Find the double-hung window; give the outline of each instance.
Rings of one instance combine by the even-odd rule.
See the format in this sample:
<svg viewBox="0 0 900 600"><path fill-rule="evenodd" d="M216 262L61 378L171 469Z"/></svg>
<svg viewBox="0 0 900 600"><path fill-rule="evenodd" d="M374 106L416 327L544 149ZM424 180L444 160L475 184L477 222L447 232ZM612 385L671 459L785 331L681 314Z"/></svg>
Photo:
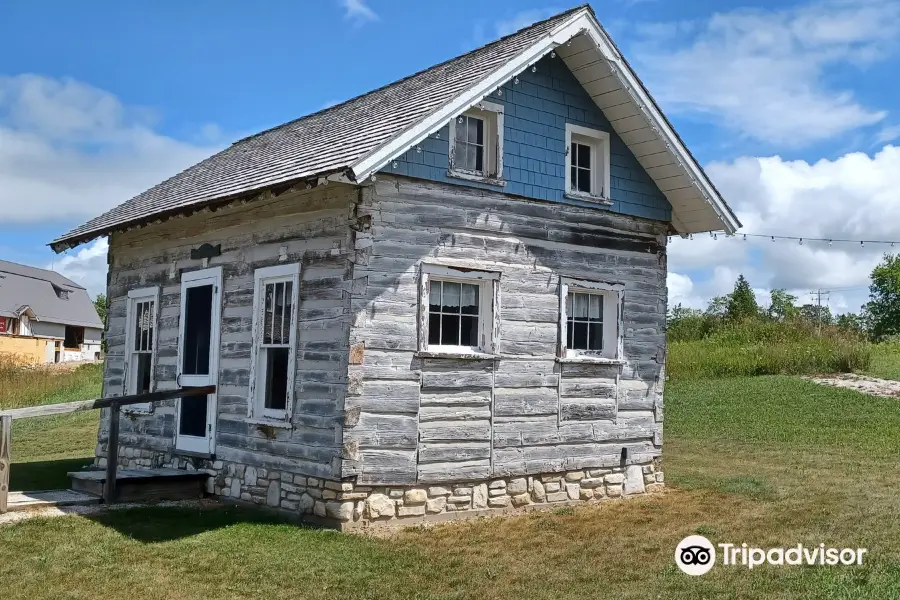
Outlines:
<svg viewBox="0 0 900 600"><path fill-rule="evenodd" d="M484 101L450 121L450 139L449 176L502 184L503 172L503 105Z"/></svg>
<svg viewBox="0 0 900 600"><path fill-rule="evenodd" d="M566 196L581 199L608 203L610 196L610 166L609 133L570 124L566 124Z"/></svg>
<svg viewBox="0 0 900 600"><path fill-rule="evenodd" d="M494 354L499 336L497 323L499 296L499 273L494 272L457 269L439 265L423 264L421 270L419 336L419 348L420 352L455 355L476 354Z"/></svg>
<svg viewBox="0 0 900 600"><path fill-rule="evenodd" d="M583 358L614 359L621 358L621 311L623 288L622 284L612 284L565 278L561 278L560 287L560 350L559 354L561 358Z"/></svg>
<svg viewBox="0 0 900 600"><path fill-rule="evenodd" d="M159 291L158 287L131 290L128 295L126 314L126 348L125 367L126 395L135 395L153 392L155 387L154 378L156 337ZM126 406L128 412L149 412L153 409L150 402Z"/></svg>
<svg viewBox="0 0 900 600"><path fill-rule="evenodd" d="M291 415L294 387L297 334L297 311L300 265L293 264L257 269L255 275L254 308L252 329L253 341L250 384L250 416L254 418L288 421Z"/></svg>

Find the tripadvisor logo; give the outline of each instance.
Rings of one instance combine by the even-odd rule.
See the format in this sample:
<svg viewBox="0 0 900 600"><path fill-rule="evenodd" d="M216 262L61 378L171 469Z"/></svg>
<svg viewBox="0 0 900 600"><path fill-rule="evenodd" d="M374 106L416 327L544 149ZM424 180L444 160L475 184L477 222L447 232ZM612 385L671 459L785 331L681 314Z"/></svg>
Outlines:
<svg viewBox="0 0 900 600"><path fill-rule="evenodd" d="M717 545L721 553L721 564L725 566L743 566L751 570L756 567L765 564L777 566L817 565L815 566L861 565L868 549L838 548L826 547L824 543L808 548L801 544L788 548L774 548L766 549L751 547L745 543L739 545L728 543L721 543ZM676 565L688 575L699 576L709 572L716 563L716 548L705 536L693 535L685 538L676 546L675 557Z"/></svg>
<svg viewBox="0 0 900 600"><path fill-rule="evenodd" d="M681 570L689 575L697 576L705 574L714 566L716 559L715 549L712 543L705 536L696 535L685 537L676 547L675 558L675 562Z"/></svg>

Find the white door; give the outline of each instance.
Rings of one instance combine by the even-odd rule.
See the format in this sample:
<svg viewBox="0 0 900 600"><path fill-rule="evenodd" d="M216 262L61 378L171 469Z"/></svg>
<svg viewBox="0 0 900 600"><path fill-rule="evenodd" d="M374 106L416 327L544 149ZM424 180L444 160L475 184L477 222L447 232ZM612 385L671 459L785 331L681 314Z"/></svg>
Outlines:
<svg viewBox="0 0 900 600"><path fill-rule="evenodd" d="M182 388L199 387L217 384L219 352L222 276L221 266L183 274L181 285L181 309L177 384ZM177 403L176 420L176 449L211 455L215 449L215 440L217 407L216 394L200 396L179 399Z"/></svg>

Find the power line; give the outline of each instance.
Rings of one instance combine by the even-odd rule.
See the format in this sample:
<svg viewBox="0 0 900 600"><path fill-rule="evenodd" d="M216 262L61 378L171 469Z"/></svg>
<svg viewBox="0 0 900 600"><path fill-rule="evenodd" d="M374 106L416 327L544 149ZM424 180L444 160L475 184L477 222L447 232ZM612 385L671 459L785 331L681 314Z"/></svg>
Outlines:
<svg viewBox="0 0 900 600"><path fill-rule="evenodd" d="M868 289L870 286L870 284L866 284L862 285L834 288L830 288L826 290L822 290L824 294L827 290L828 293L837 292L850 291L858 289Z"/></svg>

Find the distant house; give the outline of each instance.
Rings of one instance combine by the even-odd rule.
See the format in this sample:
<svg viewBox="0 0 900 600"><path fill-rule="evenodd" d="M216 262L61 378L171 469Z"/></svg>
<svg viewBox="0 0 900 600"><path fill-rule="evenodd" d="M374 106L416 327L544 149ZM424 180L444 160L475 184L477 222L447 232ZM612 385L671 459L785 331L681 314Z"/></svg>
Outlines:
<svg viewBox="0 0 900 600"><path fill-rule="evenodd" d="M0 260L0 354L14 355L20 361L32 363L49 363L100 359L100 345L103 325L85 288L58 273Z"/></svg>
<svg viewBox="0 0 900 600"><path fill-rule="evenodd" d="M119 464L133 468L173 467L209 473L208 492L350 527L381 519L438 519L531 505L558 505L640 493L662 487L663 389L665 380L668 236L737 230L739 222L589 8L584 5L359 97L245 139L51 242L62 251L103 236L109 236L108 319L104 396L215 385L215 393L132 410L119 421ZM97 447L97 465L105 464L109 421L105 412Z"/></svg>

